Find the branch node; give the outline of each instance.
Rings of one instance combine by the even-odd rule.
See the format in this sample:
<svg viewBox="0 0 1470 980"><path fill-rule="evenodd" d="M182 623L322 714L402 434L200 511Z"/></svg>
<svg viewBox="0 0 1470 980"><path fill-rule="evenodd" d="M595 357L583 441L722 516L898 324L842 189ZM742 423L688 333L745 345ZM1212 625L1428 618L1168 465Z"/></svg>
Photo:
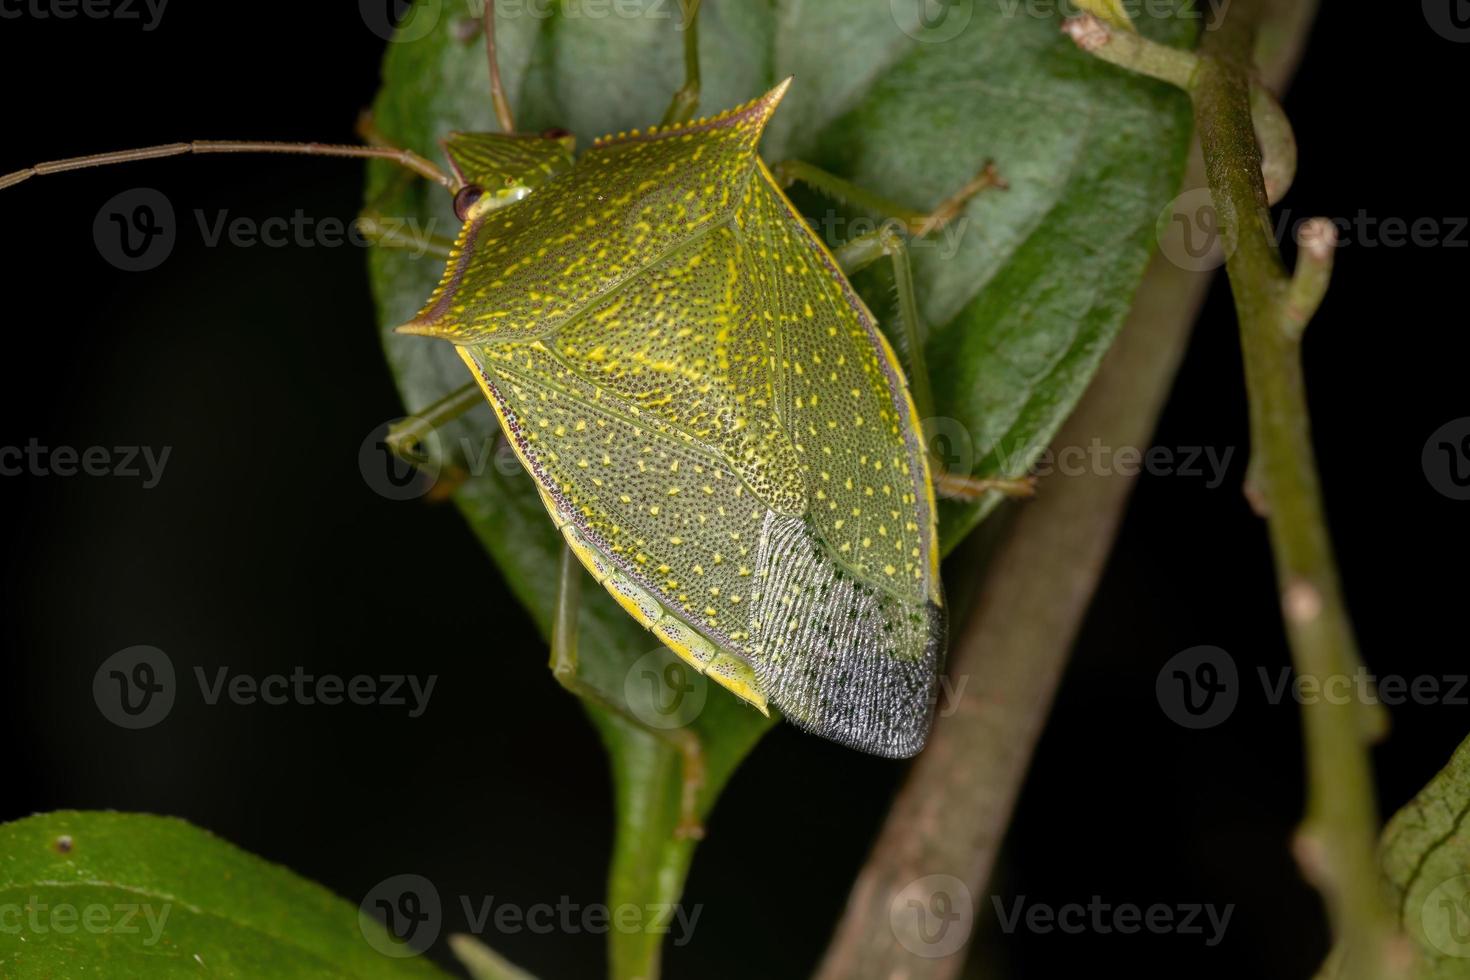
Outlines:
<svg viewBox="0 0 1470 980"><path fill-rule="evenodd" d="M1264 519L1269 518L1271 510L1262 454L1258 447L1253 447L1250 454L1242 491L1250 507L1257 517Z"/></svg>
<svg viewBox="0 0 1470 980"><path fill-rule="evenodd" d="M1298 264L1288 288L1283 313L1283 329L1289 338L1298 340L1325 297L1332 271L1334 253L1338 243L1338 229L1329 219L1318 217L1305 222L1298 230L1296 238L1299 246Z"/></svg>
<svg viewBox="0 0 1470 980"><path fill-rule="evenodd" d="M1187 91L1192 89L1199 60L1193 53L1154 42L1131 30L1115 29L1090 12L1064 19L1060 29L1083 51L1123 68L1169 83Z"/></svg>
<svg viewBox="0 0 1470 980"><path fill-rule="evenodd" d="M1251 510L1258 517L1264 519L1270 517L1270 510L1269 501L1262 487L1252 478L1248 476L1242 487L1242 491Z"/></svg>
<svg viewBox="0 0 1470 980"><path fill-rule="evenodd" d="M1291 849L1297 863L1307 881L1320 891L1328 891L1332 879L1330 849L1320 833L1313 827L1305 823L1297 831L1292 840Z"/></svg>
<svg viewBox="0 0 1470 980"><path fill-rule="evenodd" d="M1304 625L1315 621L1321 614L1323 606L1323 598L1319 589L1314 584L1304 579L1298 578L1290 581L1283 594L1283 609L1288 620L1293 624Z"/></svg>
<svg viewBox="0 0 1470 980"><path fill-rule="evenodd" d="M1298 231L1297 242L1307 252L1308 256L1319 262L1325 262L1329 260L1338 243L1338 234L1336 226L1329 219L1318 217L1305 222Z"/></svg>
<svg viewBox="0 0 1470 980"><path fill-rule="evenodd" d="M1086 52L1095 53L1112 40L1112 31L1101 19L1089 12L1068 18L1062 23L1062 31L1069 36L1080 49Z"/></svg>

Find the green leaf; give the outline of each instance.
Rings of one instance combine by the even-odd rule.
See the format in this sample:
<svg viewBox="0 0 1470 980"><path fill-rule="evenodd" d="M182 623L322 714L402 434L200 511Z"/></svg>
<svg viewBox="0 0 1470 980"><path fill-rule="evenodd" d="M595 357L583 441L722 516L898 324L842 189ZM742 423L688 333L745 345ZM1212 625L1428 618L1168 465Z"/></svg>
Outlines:
<svg viewBox="0 0 1470 980"><path fill-rule="evenodd" d="M31 817L0 826L0 977L105 977L117 979L175 977L431 978L445 976L422 958L387 956L374 947L393 948L396 943L372 920L359 921L358 908L313 883L176 819L137 814L65 811Z"/></svg>
<svg viewBox="0 0 1470 980"><path fill-rule="evenodd" d="M938 404L958 456L970 455L979 476L1026 472L1078 399L1121 322L1151 249L1156 218L1177 188L1189 134L1188 104L1179 93L1090 59L1059 34L1060 20L1027 16L1013 3L961 0L938 27L920 28L907 3L842 0L815 2L712 2L700 12L704 113L752 99L789 73L797 78L762 144L767 160L801 157L911 206L935 206L993 158L1012 188L982 195L935 245L914 249ZM657 123L682 76L678 2L651 0L633 17L626 3L597 6L503 2L496 22L502 73L522 131L568 127L585 147L596 136ZM421 2L401 40L390 45L374 119L388 140L434 157L437 140L452 129L495 131L483 45L457 4ZM671 836L679 793L677 756L668 745L620 719L590 708L612 759L619 817L609 902L669 903L679 896L694 845ZM454 497L519 600L548 632L560 543L527 475L472 464L475 475ZM417 411L469 379L449 345L387 332L416 313L443 271L440 263L381 248L370 257L385 346L408 410ZM580 622L582 672L602 691L626 691L636 663L658 645L598 589L586 588ZM713 686L692 726L709 755L700 809L707 811L731 772L768 726L767 721ZM412 218L447 236L458 230L441 189L419 184L404 190L389 165L376 164L369 191L384 213ZM445 430L442 443L450 457L486 457L496 425L487 408ZM612 935L614 976L647 974L657 962L658 936ZM942 538L952 547L994 504L942 506ZM817 200L816 228L839 240L856 233L851 212ZM889 314L880 271L861 285L882 320ZM1180 19L1162 40L1186 41L1191 27Z"/></svg>
<svg viewBox="0 0 1470 980"><path fill-rule="evenodd" d="M1457 749L1449 764L1424 789L1389 821L1382 838L1380 860L1403 930L1417 945L1420 955L1413 976L1421 980L1459 980L1470 977L1470 738Z"/></svg>

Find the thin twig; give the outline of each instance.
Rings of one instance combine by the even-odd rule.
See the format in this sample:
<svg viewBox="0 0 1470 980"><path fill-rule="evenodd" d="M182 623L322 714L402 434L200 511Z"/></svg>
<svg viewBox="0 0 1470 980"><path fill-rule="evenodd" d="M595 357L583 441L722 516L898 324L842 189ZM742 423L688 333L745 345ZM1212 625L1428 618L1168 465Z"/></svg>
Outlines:
<svg viewBox="0 0 1470 980"><path fill-rule="evenodd" d="M1161 44L1128 30L1119 30L1090 12L1067 18L1062 29L1080 48L1098 58L1140 74L1170 83L1188 92L1193 92L1199 77L1200 57L1195 53ZM1290 188L1296 170L1297 152L1293 130L1277 99L1263 83L1253 77L1250 84L1251 120L1262 158L1262 171L1269 202L1274 205Z"/></svg>
<svg viewBox="0 0 1470 980"><path fill-rule="evenodd" d="M1359 659L1341 592L1312 449L1300 357L1300 334L1326 292L1333 243L1324 223L1310 224L1298 273L1289 277L1271 233L1267 191L1252 113L1250 56L1262 7L1258 0L1238 0L1218 29L1205 38L1192 95L1213 199L1226 240L1234 244L1226 264L1239 320L1251 417L1254 490L1265 506L1287 632L1297 675L1322 680L1352 676ZM1322 892L1340 948L1337 965L1343 977L1376 980L1397 975L1406 963L1405 950L1381 893L1375 851L1379 824L1361 707L1323 699L1303 707L1309 801L1293 848L1305 875Z"/></svg>

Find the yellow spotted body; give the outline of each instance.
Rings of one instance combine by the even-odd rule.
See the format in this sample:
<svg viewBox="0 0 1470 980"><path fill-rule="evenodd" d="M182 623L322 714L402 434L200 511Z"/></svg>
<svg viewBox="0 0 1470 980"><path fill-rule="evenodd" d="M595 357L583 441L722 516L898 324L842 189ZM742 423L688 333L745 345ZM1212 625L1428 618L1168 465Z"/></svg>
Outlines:
<svg viewBox="0 0 1470 980"><path fill-rule="evenodd" d="M501 158L447 143L460 175L497 192L471 205L444 278L422 312L402 330L451 340L473 373L571 550L625 609L692 665L764 712L768 701L803 728L866 751L900 757L919 751L927 735L945 639L934 502L916 414L895 355L833 258L789 203L756 152L761 133L786 89L786 83L751 104L687 125L604 138L574 162L551 147L548 158L501 167Z"/></svg>

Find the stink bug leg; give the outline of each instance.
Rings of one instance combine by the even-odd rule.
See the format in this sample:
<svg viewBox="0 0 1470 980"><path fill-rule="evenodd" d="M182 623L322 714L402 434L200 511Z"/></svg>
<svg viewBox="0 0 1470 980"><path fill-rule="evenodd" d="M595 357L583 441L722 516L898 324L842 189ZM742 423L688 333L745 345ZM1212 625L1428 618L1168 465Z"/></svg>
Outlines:
<svg viewBox="0 0 1470 980"><path fill-rule="evenodd" d="M699 106L701 83L697 29L700 0L678 0L681 13L680 25L683 36L683 47L685 78L683 85L676 91L662 120L663 126L685 123L694 118Z"/></svg>
<svg viewBox="0 0 1470 980"><path fill-rule="evenodd" d="M556 682L582 699L596 704L669 743L681 755L681 781L680 819L675 829L676 836L693 839L703 838L703 828L698 815L698 793L704 782L705 762L702 742L691 728L681 727L664 730L649 726L627 709L620 694L611 694L590 684L578 671L577 624L583 568L570 547L562 547L559 565L557 597L554 611L549 664Z"/></svg>

